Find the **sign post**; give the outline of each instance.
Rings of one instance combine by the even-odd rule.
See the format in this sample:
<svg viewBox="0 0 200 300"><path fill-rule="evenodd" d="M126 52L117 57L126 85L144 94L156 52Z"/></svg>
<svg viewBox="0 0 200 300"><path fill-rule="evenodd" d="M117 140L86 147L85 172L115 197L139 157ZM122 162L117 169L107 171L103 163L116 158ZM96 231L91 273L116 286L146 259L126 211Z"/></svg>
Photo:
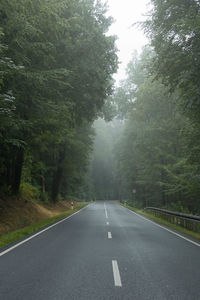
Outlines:
<svg viewBox="0 0 200 300"><path fill-rule="evenodd" d="M74 208L74 204L72 200L71 202L71 208L73 211Z"/></svg>
<svg viewBox="0 0 200 300"><path fill-rule="evenodd" d="M133 205L136 205L136 189L135 188L132 190L133 196L134 194L133 199ZM135 203L134 204L134 202L135 202Z"/></svg>

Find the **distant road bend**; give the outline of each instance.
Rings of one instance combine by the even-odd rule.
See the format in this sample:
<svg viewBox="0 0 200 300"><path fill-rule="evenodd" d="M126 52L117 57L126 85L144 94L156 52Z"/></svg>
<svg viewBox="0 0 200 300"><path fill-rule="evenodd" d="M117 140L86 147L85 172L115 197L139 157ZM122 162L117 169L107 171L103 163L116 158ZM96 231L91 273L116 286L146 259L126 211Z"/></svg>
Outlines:
<svg viewBox="0 0 200 300"><path fill-rule="evenodd" d="M70 217L22 244L14 248L3 249L0 253L0 300L7 300L82 300L108 300L120 300L157 299L161 300L170 299L187 299L196 300L200 299L200 248L198 242L193 243L164 229L160 226L120 206L114 201L99 201L88 206Z"/></svg>

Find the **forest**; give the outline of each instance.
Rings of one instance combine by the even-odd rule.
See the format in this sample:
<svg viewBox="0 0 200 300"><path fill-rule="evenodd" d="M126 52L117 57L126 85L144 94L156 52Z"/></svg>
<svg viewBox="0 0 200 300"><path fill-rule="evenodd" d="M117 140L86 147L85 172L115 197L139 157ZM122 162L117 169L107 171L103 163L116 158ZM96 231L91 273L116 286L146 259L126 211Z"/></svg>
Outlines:
<svg viewBox="0 0 200 300"><path fill-rule="evenodd" d="M55 202L67 195L72 195L81 184L86 172L93 141L94 133L92 127L93 122L103 111L103 107L107 98L112 93L112 75L117 69L117 59L115 43L115 37L106 34L113 19L105 16L106 7L98 1L58 0L45 1L41 0L32 1L22 0L18 1L11 0L0 2L0 36L1 40L0 51L0 64L1 68L0 81L0 186L2 195L25 193L31 194L44 200L49 199Z"/></svg>
<svg viewBox="0 0 200 300"><path fill-rule="evenodd" d="M26 195L53 202L72 197L88 200L108 199L126 201L131 205L141 208L149 206L172 209L181 212L200 214L200 88L199 84L200 72L200 3L195 0L175 0L171 1L151 0L152 10L144 23L140 24L149 39L149 43L140 54L135 51L127 67L127 76L118 86L114 85L113 75L117 70L118 63L116 42L116 37L108 34L108 30L113 20L106 15L106 6L100 1L80 0L36 0L0 1L0 196L4 199L13 196Z"/></svg>

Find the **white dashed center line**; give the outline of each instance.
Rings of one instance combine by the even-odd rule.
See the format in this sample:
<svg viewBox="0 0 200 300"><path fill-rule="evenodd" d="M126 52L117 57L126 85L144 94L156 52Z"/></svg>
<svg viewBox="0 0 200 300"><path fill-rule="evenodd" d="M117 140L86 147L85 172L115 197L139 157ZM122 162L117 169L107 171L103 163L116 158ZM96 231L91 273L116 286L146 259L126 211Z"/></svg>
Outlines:
<svg viewBox="0 0 200 300"><path fill-rule="evenodd" d="M112 235L111 232L108 232L108 239L112 239Z"/></svg>
<svg viewBox="0 0 200 300"><path fill-rule="evenodd" d="M107 209L106 211L105 209L105 213L107 220L108 218Z"/></svg>
<svg viewBox="0 0 200 300"><path fill-rule="evenodd" d="M115 286L122 287L121 279L119 271L118 264L116 260L112 260L112 266L113 270L114 282Z"/></svg>
<svg viewBox="0 0 200 300"><path fill-rule="evenodd" d="M109 225L109 222L105 223L108 225Z"/></svg>
<svg viewBox="0 0 200 300"><path fill-rule="evenodd" d="M104 201L104 206L106 218L108 219L108 216L105 202Z"/></svg>

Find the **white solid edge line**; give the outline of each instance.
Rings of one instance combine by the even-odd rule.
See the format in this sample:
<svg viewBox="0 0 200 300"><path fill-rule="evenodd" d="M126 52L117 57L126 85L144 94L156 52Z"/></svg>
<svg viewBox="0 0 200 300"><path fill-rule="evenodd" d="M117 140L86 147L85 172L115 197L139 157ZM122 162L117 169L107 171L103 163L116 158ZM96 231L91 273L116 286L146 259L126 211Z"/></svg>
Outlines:
<svg viewBox="0 0 200 300"><path fill-rule="evenodd" d="M76 214L80 212L84 209L90 205L89 203L88 205L82 208L78 211L59 221L38 232L35 234L34 234L28 238L22 241L7 249L1 252L0 251L0 256L2 256L18 247L23 244L39 235L55 226L65 221L70 218Z"/></svg>
<svg viewBox="0 0 200 300"><path fill-rule="evenodd" d="M108 232L108 239L112 239L112 235L111 232Z"/></svg>
<svg viewBox="0 0 200 300"><path fill-rule="evenodd" d="M134 214L147 221L152 223L157 226L173 234L189 242L199 247L200 247L200 244L194 241L190 240L190 239L183 236L182 235L175 232L165 227L160 225L155 222L148 219L149 218L144 217L137 213L129 209L122 206L120 207L124 207L122 208L126 209L130 212Z"/></svg>
<svg viewBox="0 0 200 300"><path fill-rule="evenodd" d="M119 271L118 264L116 260L112 260L112 266L113 270L114 282L115 286L122 287L121 279Z"/></svg>

